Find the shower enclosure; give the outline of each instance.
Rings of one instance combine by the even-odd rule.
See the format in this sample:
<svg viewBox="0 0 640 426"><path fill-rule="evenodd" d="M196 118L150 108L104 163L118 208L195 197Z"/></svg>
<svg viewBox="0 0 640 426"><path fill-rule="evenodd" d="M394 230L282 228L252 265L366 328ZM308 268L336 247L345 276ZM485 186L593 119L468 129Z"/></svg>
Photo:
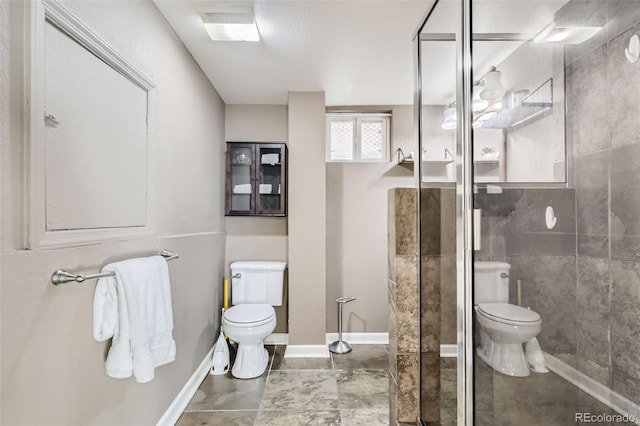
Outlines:
<svg viewBox="0 0 640 426"><path fill-rule="evenodd" d="M415 35L415 111L419 142L418 150L420 253L420 420L423 424L496 425L640 424L640 120L640 0L563 0L553 1L436 0L429 3L424 20Z"/></svg>

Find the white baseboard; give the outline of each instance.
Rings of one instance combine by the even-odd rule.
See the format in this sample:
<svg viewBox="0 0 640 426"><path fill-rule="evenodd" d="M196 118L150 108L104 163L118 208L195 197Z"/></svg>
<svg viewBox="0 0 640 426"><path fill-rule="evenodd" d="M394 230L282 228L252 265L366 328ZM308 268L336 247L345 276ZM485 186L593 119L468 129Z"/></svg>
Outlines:
<svg viewBox="0 0 640 426"><path fill-rule="evenodd" d="M213 351L213 346L198 367L180 391L174 400L160 419L157 424L157 426L162 426L175 425L177 421L198 389L201 383L209 372L211 368L211 363Z"/></svg>
<svg viewBox="0 0 640 426"><path fill-rule="evenodd" d="M557 358L545 352L544 354L546 367L572 384L622 415L634 416L633 420L636 424L640 424L640 406L622 396L611 389L600 383Z"/></svg>
<svg viewBox="0 0 640 426"><path fill-rule="evenodd" d="M267 337L264 342L264 344L269 345L287 345L288 343L288 333L273 333Z"/></svg>
<svg viewBox="0 0 640 426"><path fill-rule="evenodd" d="M327 345L292 345L288 344L285 350L284 358L329 358L330 354Z"/></svg>
<svg viewBox="0 0 640 426"><path fill-rule="evenodd" d="M343 340L351 344L388 344L389 340L388 333L384 332L357 332L353 333L343 333ZM326 343L329 344L333 342L338 340L338 333L326 333Z"/></svg>
<svg viewBox="0 0 640 426"><path fill-rule="evenodd" d="M389 344L389 340L388 333L378 332L373 332L363 333L343 333L343 340L344 340L353 345L364 344ZM288 345L288 333L273 333L265 339L265 344L272 345ZM442 344L440 347L440 357L457 357L457 344ZM326 333L326 345L338 340L338 333ZM296 357L305 357L301 355Z"/></svg>

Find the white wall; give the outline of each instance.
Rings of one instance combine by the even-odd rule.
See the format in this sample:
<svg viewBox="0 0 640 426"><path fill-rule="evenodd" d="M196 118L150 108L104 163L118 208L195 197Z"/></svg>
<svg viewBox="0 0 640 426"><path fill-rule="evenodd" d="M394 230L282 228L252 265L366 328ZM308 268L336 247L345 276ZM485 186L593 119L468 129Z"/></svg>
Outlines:
<svg viewBox="0 0 640 426"><path fill-rule="evenodd" d="M79 247L29 251L24 249L25 227L23 220L24 168L23 122L21 90L23 69L22 2L0 2L0 109L1 171L0 190L2 235L1 240L1 418L1 424L155 424L210 348L217 333L224 257L223 179L224 175L224 103L151 1L99 2L63 2L73 13L157 85L156 124L156 205L152 207L157 221L154 234L144 238L96 243ZM108 345L93 341L91 329L94 281L55 287L49 281L51 273L58 268L87 273L97 271L106 263L131 257L156 254L162 247L179 252L181 258L170 262L174 316L174 335L177 345L176 361L156 369L156 379L142 386L131 379L111 379L104 373L104 359Z"/></svg>
<svg viewBox="0 0 640 426"><path fill-rule="evenodd" d="M327 215L327 267L326 316L327 332L337 332L337 306L335 299L341 296L354 296L358 299L343 306L343 332L388 332L388 309L387 286L388 269L387 242L387 189L395 187L416 187L413 168L396 165L396 157L392 156L391 161L383 163L326 163L327 195L326 205ZM391 153L400 147L407 156L412 151L417 151L414 133L413 106L396 106L392 109Z"/></svg>

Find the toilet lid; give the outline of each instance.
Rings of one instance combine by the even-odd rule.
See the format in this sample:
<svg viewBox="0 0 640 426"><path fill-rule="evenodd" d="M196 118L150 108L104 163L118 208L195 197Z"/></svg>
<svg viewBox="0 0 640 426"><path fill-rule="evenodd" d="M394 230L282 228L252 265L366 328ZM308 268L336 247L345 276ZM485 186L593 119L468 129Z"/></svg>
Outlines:
<svg viewBox="0 0 640 426"><path fill-rule="evenodd" d="M536 322L540 320L540 315L533 310L510 304L504 303L482 303L478 305L481 312L487 316L500 320L512 321L530 323Z"/></svg>
<svg viewBox="0 0 640 426"><path fill-rule="evenodd" d="M263 321L269 319L275 315L275 310L270 304L241 304L239 305L235 305L224 312L224 317L226 321L236 323L253 323Z"/></svg>

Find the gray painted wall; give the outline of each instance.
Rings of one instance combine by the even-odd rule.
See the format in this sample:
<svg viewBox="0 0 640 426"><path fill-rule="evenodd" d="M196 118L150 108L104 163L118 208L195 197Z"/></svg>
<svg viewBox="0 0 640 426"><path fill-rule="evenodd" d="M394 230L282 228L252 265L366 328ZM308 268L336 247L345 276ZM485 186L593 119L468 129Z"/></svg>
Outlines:
<svg viewBox="0 0 640 426"><path fill-rule="evenodd" d="M25 153L23 142L22 87L23 79L22 2L0 2L0 99L1 180L0 188L2 234L0 259L1 273L1 424L155 424L210 349L219 327L219 312L225 246L223 204L224 103L152 2L62 2L87 25L157 84L155 141L157 175L153 183L158 190L153 208L157 222L154 233L146 237L119 241L105 241L78 247L25 251L24 195ZM158 368L153 382L142 385L131 379L113 379L106 376L104 364L108 344L94 342L92 335L92 309L94 281L55 288L49 281L52 271L63 267L73 271L95 272L108 262L158 253L162 247L179 252L180 258L169 263L177 354L175 362Z"/></svg>
<svg viewBox="0 0 640 426"><path fill-rule="evenodd" d="M326 215L326 172L324 159L325 145L325 99L324 92L289 92L288 118L289 128L288 138L289 144L288 190L289 256L289 343L293 345L324 345L326 329Z"/></svg>
<svg viewBox="0 0 640 426"><path fill-rule="evenodd" d="M326 209L327 213L327 297L326 324L327 332L337 332L337 304L334 299L343 296L354 296L358 299L343 306L343 332L388 332L387 273L387 190L396 187L415 187L414 169L397 165L396 158L393 154L390 162L376 163L326 163L327 189ZM413 126L413 106L395 106L388 108L392 111L391 154L399 147L407 154L416 150Z"/></svg>
<svg viewBox="0 0 640 426"><path fill-rule="evenodd" d="M226 242L225 265L225 275L228 280L230 276L229 264L234 261L248 260L288 261L288 217L225 217ZM272 142L288 142L288 111L287 106L275 105L225 105L225 135L226 141ZM276 307L276 333L284 333L288 332L287 297L286 291L282 307Z"/></svg>

